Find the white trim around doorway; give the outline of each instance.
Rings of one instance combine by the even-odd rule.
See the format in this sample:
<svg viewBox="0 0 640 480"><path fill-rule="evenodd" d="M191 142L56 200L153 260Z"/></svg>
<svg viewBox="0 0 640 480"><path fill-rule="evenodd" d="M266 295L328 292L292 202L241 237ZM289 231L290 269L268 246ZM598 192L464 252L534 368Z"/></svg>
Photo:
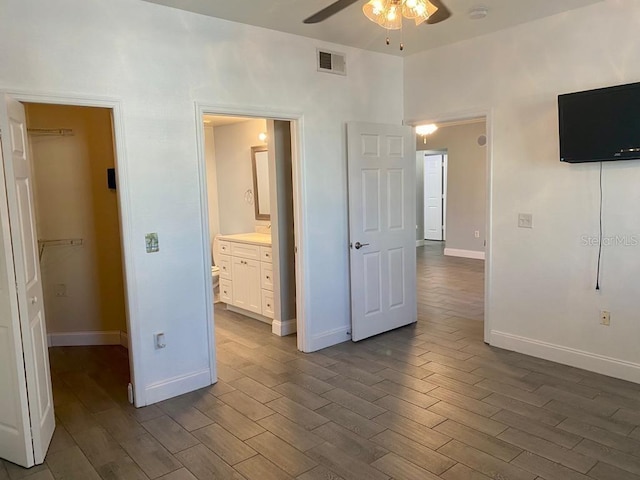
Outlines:
<svg viewBox="0 0 640 480"><path fill-rule="evenodd" d="M121 100L99 96L83 96L71 94L64 95L7 90L1 92L20 102L103 108L112 110L115 163L118 180L118 187L117 192L119 208L121 243L122 247L125 294L125 308L128 336L128 343L131 381L134 391L135 405L139 407L147 404L144 373L140 357L135 353L141 351L142 342L138 318L137 292L135 288L135 277L133 256L134 244L132 223L131 204L127 174L128 162L126 154Z"/></svg>
<svg viewBox="0 0 640 480"><path fill-rule="evenodd" d="M291 121L293 171L294 229L296 248L296 297L297 349L304 352L311 351L310 338L307 334L306 321L308 317L306 309L306 295L305 286L308 285L305 251L306 239L306 225L303 214L305 197L303 187L304 171L303 150L302 145L304 118L301 112L282 111L276 108L212 104L204 102L195 102L196 135L202 230L202 259L203 273L207 287L205 292L208 330L211 378L212 383L217 382L217 376L212 285L210 265L211 261L206 173L206 162L204 148L204 125L202 119L204 115L217 115L262 118L287 121ZM281 325L282 333L291 332L292 325Z"/></svg>

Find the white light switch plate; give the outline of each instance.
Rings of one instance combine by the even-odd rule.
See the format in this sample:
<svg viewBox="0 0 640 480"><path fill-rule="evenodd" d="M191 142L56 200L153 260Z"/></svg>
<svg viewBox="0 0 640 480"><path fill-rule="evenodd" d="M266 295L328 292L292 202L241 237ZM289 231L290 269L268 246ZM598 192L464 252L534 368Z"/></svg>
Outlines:
<svg viewBox="0 0 640 480"><path fill-rule="evenodd" d="M521 228L533 228L532 215L533 214L521 213L518 216L518 227Z"/></svg>

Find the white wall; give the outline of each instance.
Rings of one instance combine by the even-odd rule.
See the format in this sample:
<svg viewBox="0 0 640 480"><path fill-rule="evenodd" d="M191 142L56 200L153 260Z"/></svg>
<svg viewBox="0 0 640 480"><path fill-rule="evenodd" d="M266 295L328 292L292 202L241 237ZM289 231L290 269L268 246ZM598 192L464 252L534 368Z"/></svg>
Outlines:
<svg viewBox="0 0 640 480"><path fill-rule="evenodd" d="M113 139L110 110L104 109L35 104L29 104L26 109L28 127L33 128L72 129L72 136L30 136L34 182L34 192L39 240L82 239L82 246L45 246L40 263L43 282L47 329L49 334L92 332L116 332L115 341L119 342L119 332L126 332L126 321L117 198L114 190L108 189L106 169L114 167Z"/></svg>
<svg viewBox="0 0 640 480"><path fill-rule="evenodd" d="M0 25L0 89L113 98L121 101L124 155L117 163L124 166L129 218L124 231L133 240L124 246L132 261L127 271L131 314L137 322L136 331L129 333L138 341L136 385L143 385L137 401L158 400L179 390L178 386L201 384L209 374L205 295L208 274L203 271L203 254L210 246L203 245L195 127L202 121L196 117L195 102L218 105L289 112L301 115L302 207L304 217L301 259L305 274L305 310L309 328L306 348L310 350L347 339L349 326L345 122L352 120L400 124L402 117L402 59L193 14L135 0L3 0ZM321 46L346 53L350 71L346 77L316 72L316 48ZM144 237L146 232L158 232L160 252L146 255ZM155 350L152 336L155 331L165 331L167 348Z"/></svg>
<svg viewBox="0 0 640 480"><path fill-rule="evenodd" d="M617 84L640 81L640 44L637 40L640 21L640 4L635 0L621 0L604 2L405 59L405 106L407 119L466 117L470 113L488 111L492 161L490 260L488 267L490 291L487 313L492 331L490 343L557 360L640 382L640 350L636 339L640 338L638 275L640 268L640 246L605 246L601 292L594 291L597 247L583 245L582 237L598 233L598 164L567 165L559 162L557 106L557 94ZM606 163L604 170L604 235L639 235L640 219L637 207L640 202L640 161ZM517 212L533 213L534 229L517 229ZM611 310L611 327L599 326L600 309Z"/></svg>
<svg viewBox="0 0 640 480"><path fill-rule="evenodd" d="M215 147L215 159L217 172L220 232L226 234L253 232L256 225L268 225L270 221L256 221L255 216L255 204L247 202L245 195L248 190L254 191L252 164L251 147L263 145L257 136L262 132L267 132L266 119L256 119L232 124L214 127Z"/></svg>

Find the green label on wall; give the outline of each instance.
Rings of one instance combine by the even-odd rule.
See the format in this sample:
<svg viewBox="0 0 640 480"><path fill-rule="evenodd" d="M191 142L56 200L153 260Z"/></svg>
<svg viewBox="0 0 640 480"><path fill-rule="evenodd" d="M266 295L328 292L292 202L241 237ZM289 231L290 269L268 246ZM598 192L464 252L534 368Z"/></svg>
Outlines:
<svg viewBox="0 0 640 480"><path fill-rule="evenodd" d="M159 251L159 245L158 234L156 233L149 233L145 235L146 251L148 253L155 253Z"/></svg>

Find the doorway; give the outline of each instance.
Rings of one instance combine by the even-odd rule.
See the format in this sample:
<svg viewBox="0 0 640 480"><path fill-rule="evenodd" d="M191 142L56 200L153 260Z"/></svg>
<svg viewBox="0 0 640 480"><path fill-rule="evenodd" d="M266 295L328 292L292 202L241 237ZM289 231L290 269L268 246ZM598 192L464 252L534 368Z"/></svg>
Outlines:
<svg viewBox="0 0 640 480"><path fill-rule="evenodd" d="M212 318L218 316L239 321L256 320L269 324L273 334L284 336L296 333L300 324L297 299L296 225L294 191L294 126L292 121L260 117L203 113L201 120L202 130L203 195L206 199L207 214L203 221L207 226L211 271Z"/></svg>
<svg viewBox="0 0 640 480"><path fill-rule="evenodd" d="M417 177L419 197L418 205L418 246L422 249L417 253L422 262L425 274L431 277L445 274L448 269L460 274L459 289L447 286L440 297L432 295L431 282L423 281L419 295L422 302L430 308L438 309L447 304L461 316L480 320L484 318L485 332L489 330L484 305L489 294L488 271L489 264L484 265L489 256L490 192L491 183L490 170L491 153L490 148L490 117L485 113L467 118L455 118L432 122L439 127L431 133L417 138L418 159L417 164L419 172ZM430 236L428 208L430 200L428 159L434 159L437 167L437 158L430 155L444 155L446 166L443 170L443 242L431 241L439 238ZM473 300L468 305L458 299L466 287ZM440 178L437 169L432 164L434 178ZM484 278L481 290L478 284L478 278L481 274Z"/></svg>
<svg viewBox="0 0 640 480"><path fill-rule="evenodd" d="M106 108L30 103L24 103L27 120L38 248L46 322L51 377L56 407L65 412L67 398L79 398L79 407L91 412L104 411L132 398L122 253L111 108Z"/></svg>
<svg viewBox="0 0 640 480"><path fill-rule="evenodd" d="M424 163L424 239L434 241L442 241L446 240L446 199L447 177L447 156L446 152L438 152L426 151L417 153Z"/></svg>
<svg viewBox="0 0 640 480"><path fill-rule="evenodd" d="M103 171L106 190L115 178L115 139L112 114L115 107L99 102L77 101L78 106L64 106L65 102L39 96L21 96L5 95L2 114L3 152L2 186L6 188L6 202L0 206L3 222L3 271L11 281L6 291L8 303L3 301L3 327L14 333L12 347L3 351L4 383L8 385L3 394L16 408L8 412L7 418L15 427L4 432L0 441L3 457L25 467L42 463L55 428L49 348L51 344L64 345L129 344L120 330L98 331L93 323L109 317L128 331L122 260L113 268L121 289L96 281L112 267L109 255L114 252L121 259L118 199L111 199L111 211L102 197L93 190L94 174L104 162L109 164L109 171ZM127 357L122 361L114 359L113 364L123 365L126 379L120 387L118 400L131 400L126 381L132 377ZM88 393L86 379L70 378L68 387ZM41 262L48 253L51 261L49 278L43 280ZM77 369L87 366L78 357L67 363ZM116 227L111 236L107 232L110 219ZM44 311L53 319L48 329ZM109 374L103 367L100 373L104 380ZM96 248L97 244L108 246L107 251ZM34 172L35 163L40 163L38 173ZM34 151L42 162L34 161ZM84 324L77 323L78 319L89 320ZM95 108L82 110L80 105ZM115 246L108 244L115 237ZM110 298L100 302L100 296ZM39 231L48 236L38 236Z"/></svg>
<svg viewBox="0 0 640 480"><path fill-rule="evenodd" d="M24 103L27 120L38 247L52 379L54 391L86 394L89 390L92 396L105 404L131 399L127 325L119 208L117 191L112 110L107 108L29 103Z"/></svg>
<svg viewBox="0 0 640 480"><path fill-rule="evenodd" d="M128 346L122 254L111 111L105 108L25 103L32 167L34 203L49 345L55 347L102 345L115 345Z"/></svg>

